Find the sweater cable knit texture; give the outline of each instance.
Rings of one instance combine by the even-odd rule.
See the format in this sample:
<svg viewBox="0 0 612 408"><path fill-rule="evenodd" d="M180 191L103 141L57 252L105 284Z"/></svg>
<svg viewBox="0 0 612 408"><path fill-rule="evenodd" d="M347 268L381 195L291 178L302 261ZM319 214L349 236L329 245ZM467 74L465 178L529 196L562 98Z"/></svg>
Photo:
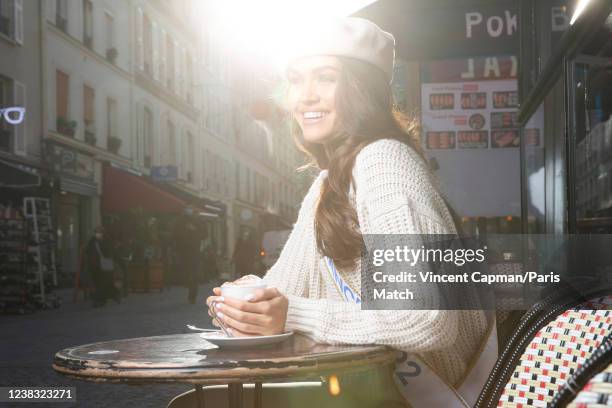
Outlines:
<svg viewBox="0 0 612 408"><path fill-rule="evenodd" d="M455 311L435 310L413 311L389 310L361 310L359 305L345 302L328 273L322 256L317 250L314 227L314 220L322 183L328 172L322 171L312 184L302 203L296 223L277 261L264 278L269 285L277 287L289 300L286 329L300 332L319 342L333 344L383 344L418 355L450 384L455 384L462 379L466 369L480 346L487 329L487 321L484 313L479 311ZM369 144L357 154L353 171L353 182L349 197L357 213L361 234L456 234L452 219L439 192L434 179L423 160L412 148L399 141L384 139ZM340 276L357 292L361 291L360 262L352 269L339 269Z"/></svg>

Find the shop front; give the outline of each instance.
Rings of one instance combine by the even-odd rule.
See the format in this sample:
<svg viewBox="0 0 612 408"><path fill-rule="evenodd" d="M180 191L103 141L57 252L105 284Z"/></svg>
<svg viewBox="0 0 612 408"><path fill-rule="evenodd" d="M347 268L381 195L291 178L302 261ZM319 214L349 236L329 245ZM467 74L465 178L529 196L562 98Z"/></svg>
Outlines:
<svg viewBox="0 0 612 408"><path fill-rule="evenodd" d="M423 151L438 179L449 202L464 221L463 229L469 234L504 233L520 233L522 224L520 161L521 127L518 121L519 103L519 89L524 73L520 68L526 56L522 54L521 35L530 36L532 31L524 22L527 7L538 8L538 29L547 34L548 41L557 40L569 25L567 1L559 0L530 1L526 0L439 2L419 0L401 3L393 0L379 0L356 14L371 19L396 37L397 57L393 83L395 101L402 110L410 115L418 113Z"/></svg>
<svg viewBox="0 0 612 408"><path fill-rule="evenodd" d="M57 298L50 293L58 284L58 277L54 260L54 232L52 227L49 206L52 181L47 171L38 164L29 163L17 157L12 157L8 156L0 158L0 312L24 313L29 309L58 306ZM44 213L45 217L35 218L31 205L34 200L45 204L45 208L40 208L36 215ZM35 221L41 227L37 230L33 229ZM29 211L25 213L26 205Z"/></svg>
<svg viewBox="0 0 612 408"><path fill-rule="evenodd" d="M102 197L101 207L105 226L111 239L127 268L127 283L134 291L147 291L151 289L159 289L170 284L185 284L189 277L179 266L177 242L183 242L180 228L187 216L184 211L189 207L193 209L193 214L189 218L198 228L200 255L203 261L208 254L205 250L209 239L225 216L214 209L207 208L204 201L196 202L164 184L155 182L139 172L110 163L105 163L103 167L103 179L104 193ZM199 274L203 279L207 279L206 263L202 262L203 267Z"/></svg>
<svg viewBox="0 0 612 408"><path fill-rule="evenodd" d="M200 197L192 192L187 191L183 188L173 183L157 183L158 187L179 197L186 202L199 209L198 216L206 237L203 247L204 252L213 252L215 257L219 260L226 258L228 254L227 206L224 202L203 197Z"/></svg>
<svg viewBox="0 0 612 408"><path fill-rule="evenodd" d="M547 55L546 65L529 64L528 54L524 59L525 80L521 87L523 101L519 117L523 133L521 149L523 232L533 234L565 234L610 233L612 229L612 29L610 23L612 4L606 1L591 1L583 12L561 38L551 39L549 34L539 32L522 40L525 52ZM531 10L531 22L534 27L541 12L534 4Z"/></svg>
<svg viewBox="0 0 612 408"><path fill-rule="evenodd" d="M95 172L96 162L92 156L70 147L49 141L46 146L47 155L46 159L54 176L54 184L52 200L54 211L54 221L57 237L57 261L59 273L66 282L73 282L78 272L82 249L89 239L94 227L99 223L99 215L97 210L99 203L98 185L95 179Z"/></svg>

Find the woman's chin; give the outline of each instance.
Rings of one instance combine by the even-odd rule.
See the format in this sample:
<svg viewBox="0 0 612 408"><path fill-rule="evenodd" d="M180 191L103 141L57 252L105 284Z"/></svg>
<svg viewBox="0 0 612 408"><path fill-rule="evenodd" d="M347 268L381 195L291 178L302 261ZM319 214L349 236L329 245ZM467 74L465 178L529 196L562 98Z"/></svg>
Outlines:
<svg viewBox="0 0 612 408"><path fill-rule="evenodd" d="M306 142L311 143L323 144L324 143L329 139L331 135L327 133L313 133L303 132L303 137Z"/></svg>

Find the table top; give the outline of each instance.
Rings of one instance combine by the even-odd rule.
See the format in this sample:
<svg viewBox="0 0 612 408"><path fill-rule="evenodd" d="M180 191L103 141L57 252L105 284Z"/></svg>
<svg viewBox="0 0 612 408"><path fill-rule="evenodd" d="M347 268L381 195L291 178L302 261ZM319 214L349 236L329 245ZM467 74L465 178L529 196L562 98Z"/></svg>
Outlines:
<svg viewBox="0 0 612 408"><path fill-rule="evenodd" d="M358 371L391 364L397 357L397 352L389 347L376 345L344 345L340 346L319 344L301 334L295 334L283 343L268 346L243 349L220 349L201 338L199 334L178 334L109 341L68 348L56 353L53 365L54 370L70 377L89 380L142 383L175 381L204 384L219 384L290 380L313 378L320 375L337 374L348 371Z"/></svg>

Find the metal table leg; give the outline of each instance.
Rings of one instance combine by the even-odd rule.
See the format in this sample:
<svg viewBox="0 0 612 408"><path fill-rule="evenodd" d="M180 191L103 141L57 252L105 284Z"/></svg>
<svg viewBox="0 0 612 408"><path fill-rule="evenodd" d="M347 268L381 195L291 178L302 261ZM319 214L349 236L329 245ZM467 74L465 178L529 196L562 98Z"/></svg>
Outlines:
<svg viewBox="0 0 612 408"><path fill-rule="evenodd" d="M204 392L202 387L203 386L195 384L195 391L197 402L197 404L198 408L205 408Z"/></svg>
<svg viewBox="0 0 612 408"><path fill-rule="evenodd" d="M262 383L258 382L259 383L255 383L254 398L254 408L262 408Z"/></svg>
<svg viewBox="0 0 612 408"><path fill-rule="evenodd" d="M229 408L243 408L243 384L241 383L228 384L228 388Z"/></svg>

